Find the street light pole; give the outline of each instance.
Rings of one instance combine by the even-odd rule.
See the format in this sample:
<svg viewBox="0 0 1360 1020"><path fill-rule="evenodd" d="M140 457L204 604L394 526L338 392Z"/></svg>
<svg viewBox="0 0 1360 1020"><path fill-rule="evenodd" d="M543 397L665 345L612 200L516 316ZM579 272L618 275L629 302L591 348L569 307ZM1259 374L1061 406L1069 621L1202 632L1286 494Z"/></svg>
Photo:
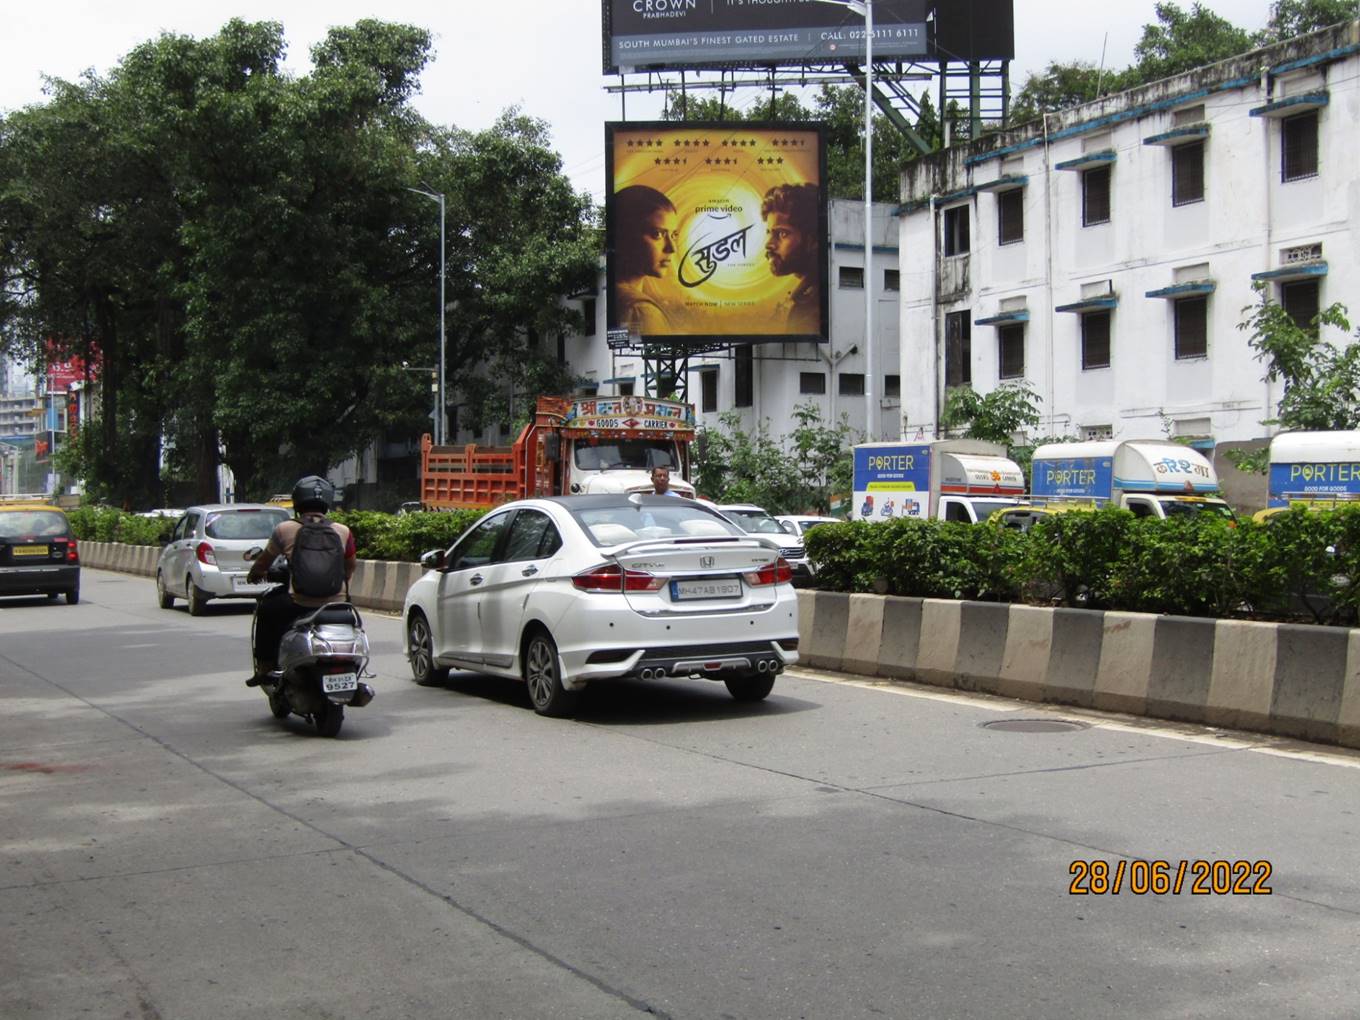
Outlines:
<svg viewBox="0 0 1360 1020"><path fill-rule="evenodd" d="M874 441L877 432L874 375L874 299L872 238L872 121L873 99L873 0L819 0L822 2L848 8L865 18L865 112L864 135L865 159L864 206L865 357L866 441Z"/></svg>
<svg viewBox="0 0 1360 1020"><path fill-rule="evenodd" d="M445 194L409 187L405 189L438 202L440 219L440 316L437 391L437 409L434 425L434 445L445 445L446 396L445 391L446 367L445 294L446 281L445 242Z"/></svg>

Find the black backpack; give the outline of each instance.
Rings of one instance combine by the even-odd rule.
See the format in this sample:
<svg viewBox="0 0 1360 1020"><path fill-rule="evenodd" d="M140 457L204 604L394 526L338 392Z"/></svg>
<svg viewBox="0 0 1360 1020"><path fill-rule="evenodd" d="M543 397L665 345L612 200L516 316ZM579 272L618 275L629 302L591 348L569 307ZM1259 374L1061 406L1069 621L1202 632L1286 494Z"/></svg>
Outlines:
<svg viewBox="0 0 1360 1020"><path fill-rule="evenodd" d="M305 597L330 598L339 594L345 587L344 545L337 530L325 519L303 518L293 546L289 564L294 592Z"/></svg>

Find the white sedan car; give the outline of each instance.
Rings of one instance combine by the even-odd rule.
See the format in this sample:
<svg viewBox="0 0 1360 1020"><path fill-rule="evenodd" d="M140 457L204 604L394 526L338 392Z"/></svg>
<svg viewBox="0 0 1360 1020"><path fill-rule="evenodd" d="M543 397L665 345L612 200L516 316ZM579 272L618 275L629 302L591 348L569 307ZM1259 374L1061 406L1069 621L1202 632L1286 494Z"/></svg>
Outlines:
<svg viewBox="0 0 1360 1020"><path fill-rule="evenodd" d="M798 658L797 604L789 566L772 543L749 535L702 503L666 496L612 494L520 500L491 511L447 549L425 554L426 573L409 589L404 606L407 652L416 681L423 684L442 681L452 667L524 679L535 711L545 715L570 715L579 691L592 681L622 678L654 679L692 677L721 680L737 700L756 701L769 695L776 675Z"/></svg>

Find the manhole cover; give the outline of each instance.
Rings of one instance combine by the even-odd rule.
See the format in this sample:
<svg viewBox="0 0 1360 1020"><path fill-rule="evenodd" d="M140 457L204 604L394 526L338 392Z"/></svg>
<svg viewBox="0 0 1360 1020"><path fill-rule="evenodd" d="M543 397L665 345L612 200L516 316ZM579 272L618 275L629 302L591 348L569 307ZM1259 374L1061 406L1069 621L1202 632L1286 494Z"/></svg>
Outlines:
<svg viewBox="0 0 1360 1020"><path fill-rule="evenodd" d="M982 728L1014 732L1045 733L1074 731L1088 728L1088 724L1066 720L1030 718L1028 719L1007 719L991 721L981 724Z"/></svg>

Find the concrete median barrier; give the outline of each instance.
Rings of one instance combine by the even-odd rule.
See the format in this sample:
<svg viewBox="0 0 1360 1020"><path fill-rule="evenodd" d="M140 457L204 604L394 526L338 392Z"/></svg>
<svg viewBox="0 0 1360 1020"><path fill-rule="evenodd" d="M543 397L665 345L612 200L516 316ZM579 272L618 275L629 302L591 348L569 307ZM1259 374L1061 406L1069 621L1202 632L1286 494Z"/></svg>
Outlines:
<svg viewBox="0 0 1360 1020"><path fill-rule="evenodd" d="M1360 629L1164 616L1132 613L801 591L799 609L802 662L810 666L998 694L1019 699L1087 707L1360 747Z"/></svg>

